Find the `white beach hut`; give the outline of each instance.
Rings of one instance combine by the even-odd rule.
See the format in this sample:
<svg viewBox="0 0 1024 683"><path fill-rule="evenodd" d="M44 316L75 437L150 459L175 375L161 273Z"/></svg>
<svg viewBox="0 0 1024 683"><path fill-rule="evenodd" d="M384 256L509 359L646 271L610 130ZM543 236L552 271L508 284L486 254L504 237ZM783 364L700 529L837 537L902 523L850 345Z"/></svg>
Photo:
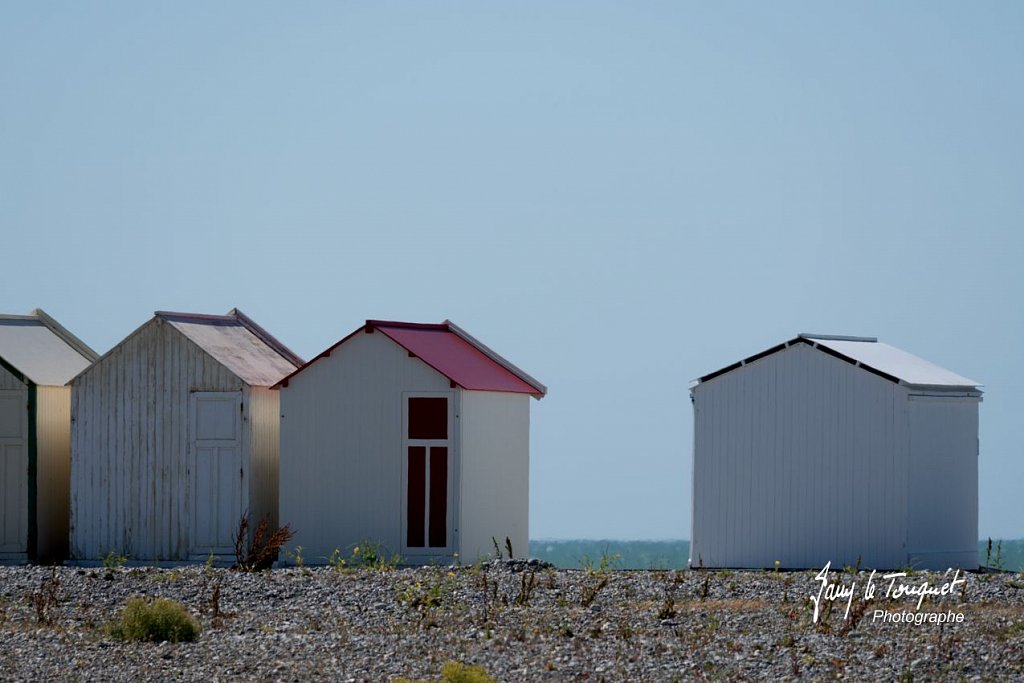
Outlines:
<svg viewBox="0 0 1024 683"><path fill-rule="evenodd" d="M302 360L237 309L223 315L159 312L72 381L71 556L77 560L97 560L113 551L134 560L196 561L213 555L218 563L233 559L233 539L244 512L255 522L265 516L276 523L279 408L278 393L268 388L301 365Z"/></svg>
<svg viewBox="0 0 1024 683"><path fill-rule="evenodd" d="M978 406L982 394L979 384L872 338L803 335L700 378L690 387L694 413L693 502L690 566L755 568L760 567L820 568L830 561L833 567L860 565L873 568L976 568L978 564Z"/></svg>
<svg viewBox="0 0 1024 683"><path fill-rule="evenodd" d="M508 537L517 556L528 553L529 453L529 399L544 397L546 388L452 323L419 324L370 320L281 382L281 522L291 524L307 562L324 562L336 547L346 554L366 539L402 556L406 563L451 562L457 553L466 563L491 554L494 538L503 546Z"/></svg>
<svg viewBox="0 0 1024 683"><path fill-rule="evenodd" d="M64 559L67 553L70 438L70 391L64 384L96 359L96 353L38 308L27 316L0 314L0 562L49 561Z"/></svg>

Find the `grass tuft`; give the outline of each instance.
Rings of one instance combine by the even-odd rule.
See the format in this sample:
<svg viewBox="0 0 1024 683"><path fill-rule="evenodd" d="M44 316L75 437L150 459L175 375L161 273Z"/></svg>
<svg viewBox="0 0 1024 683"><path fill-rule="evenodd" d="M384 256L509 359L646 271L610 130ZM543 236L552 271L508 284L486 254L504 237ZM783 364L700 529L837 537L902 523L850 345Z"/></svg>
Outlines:
<svg viewBox="0 0 1024 683"><path fill-rule="evenodd" d="M443 665L438 683L497 683L497 679L488 674L484 667L477 665L467 665L460 662L448 661ZM430 683L430 681L398 678L393 683Z"/></svg>
<svg viewBox="0 0 1024 683"><path fill-rule="evenodd" d="M199 636L200 627L181 603L162 598L150 602L142 598L136 597L128 600L119 620L110 627L109 634L117 640L159 642L167 641L175 643L193 641Z"/></svg>

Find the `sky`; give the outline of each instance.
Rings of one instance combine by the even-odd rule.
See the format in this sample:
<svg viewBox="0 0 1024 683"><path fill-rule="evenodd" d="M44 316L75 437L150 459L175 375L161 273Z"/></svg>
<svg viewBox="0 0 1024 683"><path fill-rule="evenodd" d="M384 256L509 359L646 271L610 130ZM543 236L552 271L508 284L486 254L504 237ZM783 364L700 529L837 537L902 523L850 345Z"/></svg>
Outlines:
<svg viewBox="0 0 1024 683"><path fill-rule="evenodd" d="M237 306L303 356L310 358L370 318L433 322L450 319L550 387L548 397L531 405L531 538L687 539L690 533L692 420L688 381L804 332L871 335L982 383L979 537L1023 538L1024 312L1024 5L1018 3L590 2L0 3L0 312L23 313L40 306L98 351L105 352L159 310L223 313Z"/></svg>

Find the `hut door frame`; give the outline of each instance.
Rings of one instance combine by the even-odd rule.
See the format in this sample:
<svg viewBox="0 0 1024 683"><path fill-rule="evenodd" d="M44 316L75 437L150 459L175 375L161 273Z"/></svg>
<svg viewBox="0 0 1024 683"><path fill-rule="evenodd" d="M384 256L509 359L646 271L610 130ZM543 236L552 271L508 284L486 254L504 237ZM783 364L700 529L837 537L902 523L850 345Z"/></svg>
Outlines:
<svg viewBox="0 0 1024 683"><path fill-rule="evenodd" d="M454 552L456 531L454 523L456 478L455 473L455 391L436 392L407 392L402 394L402 417L401 546L403 555L414 557L433 556L438 557L449 556ZM445 434L432 434L427 438L410 433L410 414L415 399L446 400ZM416 529L410 535L410 524L422 518L421 540L416 538ZM410 503L422 503L422 513L410 512ZM446 490L441 496L437 496L437 488L442 482ZM438 465L446 467L439 481ZM444 545L437 544L443 533ZM444 529L439 527L443 518ZM438 507L442 502L443 512Z"/></svg>
<svg viewBox="0 0 1024 683"><path fill-rule="evenodd" d="M241 516L247 507L248 482L243 451L242 416L243 404L241 391L227 392L194 392L190 394L189 444L191 521L189 554L191 559L205 559L212 555L218 558L234 558L234 538ZM237 502L232 500L232 492L237 496ZM215 529L211 535L211 524Z"/></svg>

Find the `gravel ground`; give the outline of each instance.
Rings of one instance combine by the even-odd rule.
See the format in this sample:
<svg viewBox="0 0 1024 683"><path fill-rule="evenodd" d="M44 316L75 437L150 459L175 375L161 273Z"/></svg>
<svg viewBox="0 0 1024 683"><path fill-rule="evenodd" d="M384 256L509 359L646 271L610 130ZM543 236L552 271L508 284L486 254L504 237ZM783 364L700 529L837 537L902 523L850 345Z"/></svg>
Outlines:
<svg viewBox="0 0 1024 683"><path fill-rule="evenodd" d="M294 568L247 574L203 567L91 569L68 567L0 567L0 678L7 680L283 680L389 681L397 676L435 678L447 659L482 665L499 680L605 681L738 680L1024 680L1024 576L1015 574L968 574L951 595L925 598L920 614L963 614L962 624L881 623L874 611L917 614L916 596L884 597L888 581L875 577L876 595L870 602L861 599L869 574L831 574L832 581L857 582L857 595L845 620L846 598L826 606L815 624L810 596L819 594L814 572L615 571L584 572L496 562L484 566L390 570ZM203 627L202 635L193 643L126 643L113 640L106 630L130 596L168 597L183 602ZM948 584L953 575L919 573L896 582Z"/></svg>

